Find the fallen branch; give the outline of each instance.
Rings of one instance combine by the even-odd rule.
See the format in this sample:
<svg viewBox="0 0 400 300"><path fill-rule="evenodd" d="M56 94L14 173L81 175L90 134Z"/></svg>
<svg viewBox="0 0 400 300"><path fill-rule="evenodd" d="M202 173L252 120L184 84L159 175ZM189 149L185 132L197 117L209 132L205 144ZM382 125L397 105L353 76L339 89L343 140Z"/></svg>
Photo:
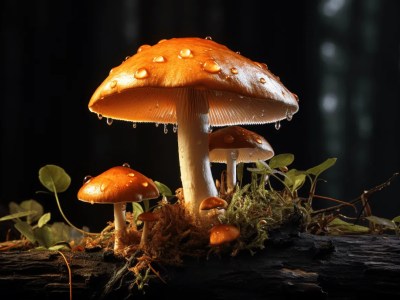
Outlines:
<svg viewBox="0 0 400 300"><path fill-rule="evenodd" d="M179 295L192 295L191 299L203 298L214 299L263 299L308 296L318 299L358 299L369 296L400 296L400 240L397 236L379 235L336 236L318 236L309 234L289 233L280 233L271 236L265 247L253 256L246 252L240 253L235 257L226 256L218 257L214 256L207 260L189 258L179 267L166 266L162 268L154 267L160 277L154 276L141 292L131 286L135 279L132 272L127 272L130 265L128 260L115 258L110 252L87 253L83 252L71 252L69 265L71 270L74 299L154 299L158 297L172 299ZM2 298L68 298L70 291L68 280L68 269L58 252L44 251L0 251L0 287ZM166 282L160 280L161 276Z"/></svg>

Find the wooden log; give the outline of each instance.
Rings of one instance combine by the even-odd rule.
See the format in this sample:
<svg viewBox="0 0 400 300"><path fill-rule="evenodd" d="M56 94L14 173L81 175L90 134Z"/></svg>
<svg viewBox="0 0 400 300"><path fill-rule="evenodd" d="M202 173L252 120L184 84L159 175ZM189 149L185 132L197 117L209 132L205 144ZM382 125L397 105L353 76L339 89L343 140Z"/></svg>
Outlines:
<svg viewBox="0 0 400 300"><path fill-rule="evenodd" d="M186 258L182 266L177 267L153 265L160 273L166 284L155 276L144 289L139 291L136 286L131 288L134 277L132 272L128 270L129 260L116 259L110 252L83 253L79 252L64 252L72 271L72 299L160 299L171 299L182 296L198 299L290 299L305 295L311 299L359 299L374 296L396 299L400 296L400 238L396 236L384 235L319 236L303 233L296 234L278 234L268 240L265 248L252 255L247 252L242 252L233 257L226 255L200 259ZM46 251L0 251L0 294L3 299L15 298L20 299L69 299L68 269L64 260L58 252Z"/></svg>

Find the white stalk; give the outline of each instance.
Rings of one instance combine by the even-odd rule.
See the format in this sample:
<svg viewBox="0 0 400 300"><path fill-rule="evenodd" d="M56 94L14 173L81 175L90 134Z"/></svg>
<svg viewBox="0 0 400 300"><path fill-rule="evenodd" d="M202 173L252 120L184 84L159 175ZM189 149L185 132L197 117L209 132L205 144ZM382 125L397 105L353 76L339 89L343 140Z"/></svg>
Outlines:
<svg viewBox="0 0 400 300"><path fill-rule="evenodd" d="M234 150L228 149L227 152L227 174L226 178L227 182L227 193L229 193L233 191L235 187L236 183L236 160L238 156L238 150Z"/></svg>
<svg viewBox="0 0 400 300"><path fill-rule="evenodd" d="M115 203L114 206L114 221L115 235L114 248L114 252L119 252L123 250L124 246L124 244L123 240L125 236L126 223L125 212L126 208L126 204L124 203Z"/></svg>
<svg viewBox="0 0 400 300"><path fill-rule="evenodd" d="M209 132L208 103L203 91L189 88L190 89L183 89L179 92L176 110L177 114L178 132L178 146L181 178L186 208L198 219L200 202L207 197L213 196L217 196L217 190L215 186L210 167L208 142Z"/></svg>

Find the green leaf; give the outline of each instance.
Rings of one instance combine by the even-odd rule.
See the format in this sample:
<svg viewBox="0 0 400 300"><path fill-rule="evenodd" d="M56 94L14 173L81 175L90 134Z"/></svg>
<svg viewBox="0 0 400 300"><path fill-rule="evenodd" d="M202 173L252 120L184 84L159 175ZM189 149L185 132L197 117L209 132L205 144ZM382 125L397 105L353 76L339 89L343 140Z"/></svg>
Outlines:
<svg viewBox="0 0 400 300"><path fill-rule="evenodd" d="M28 224L32 224L32 223L37 221L42 216L44 212L43 207L38 201L32 199L30 200L26 200L22 202L21 201L20 207L22 210L23 211L36 211L36 214L27 216L27 220Z"/></svg>
<svg viewBox="0 0 400 300"><path fill-rule="evenodd" d="M40 228L42 227L50 221L51 217L51 213L47 213L43 215L42 216L38 221L38 227Z"/></svg>
<svg viewBox="0 0 400 300"><path fill-rule="evenodd" d="M321 173L334 165L337 159L338 158L329 158L322 163L316 166L311 168L306 171L307 173L315 176L318 177Z"/></svg>
<svg viewBox="0 0 400 300"><path fill-rule="evenodd" d="M393 217L392 222L399 223L400 223L400 216L398 216L394 218Z"/></svg>
<svg viewBox="0 0 400 300"><path fill-rule="evenodd" d="M12 201L9 204L9 210L10 214L13 214L18 213L22 211L19 205L19 204L16 203Z"/></svg>
<svg viewBox="0 0 400 300"><path fill-rule="evenodd" d="M35 237L31 226L26 222L18 220L14 225L17 230L27 239L32 243L34 243L36 242L36 238Z"/></svg>
<svg viewBox="0 0 400 300"><path fill-rule="evenodd" d="M18 219L22 217L25 217L34 214L36 214L36 211L23 211L15 213L14 213L0 218L0 222L3 221L9 220Z"/></svg>
<svg viewBox="0 0 400 300"><path fill-rule="evenodd" d="M64 170L64 169L58 166L49 164L39 169L39 179L43 186L47 188L50 192L63 192L68 189L71 182L71 178Z"/></svg>
<svg viewBox="0 0 400 300"><path fill-rule="evenodd" d="M66 244L59 244L52 246L48 248L49 249L47 250L56 251L64 249L68 250L71 248Z"/></svg>
<svg viewBox="0 0 400 300"><path fill-rule="evenodd" d="M396 229L396 227L395 223L391 220L388 219L375 216L369 216L365 218L376 225L379 225L387 227L391 229Z"/></svg>
<svg viewBox="0 0 400 300"><path fill-rule="evenodd" d="M155 184L158 189L160 194L167 197L173 196L173 194L169 188L164 184L160 182L156 181L154 181Z"/></svg>
<svg viewBox="0 0 400 300"><path fill-rule="evenodd" d="M71 240L72 234L73 229L68 225L63 222L55 222L51 225L49 225L50 229L51 229L54 243L53 245L59 243Z"/></svg>
<svg viewBox="0 0 400 300"><path fill-rule="evenodd" d="M300 188L304 183L306 179L306 175L303 171L295 170L297 169L292 169L285 173L285 178L284 182L286 186L290 187L292 192Z"/></svg>
<svg viewBox="0 0 400 300"><path fill-rule="evenodd" d="M256 168L248 167L247 170L252 173L257 174L266 175L270 173L270 172L267 171L267 169L261 168Z"/></svg>
<svg viewBox="0 0 400 300"><path fill-rule="evenodd" d="M279 173L277 174L283 174L283 173L277 170L271 168L268 164L263 161L259 161L255 162L255 168L253 167L248 167L247 170L252 173L257 174L266 175Z"/></svg>
<svg viewBox="0 0 400 300"><path fill-rule="evenodd" d="M369 228L364 226L359 225L355 225L344 221L339 218L334 218L328 225L328 229L331 234L358 234L369 233Z"/></svg>
<svg viewBox="0 0 400 300"><path fill-rule="evenodd" d="M47 225L44 226L40 228L36 228L34 231L34 235L36 240L39 244L41 246L48 248L53 245L55 244L54 238L53 236L53 232L49 226Z"/></svg>
<svg viewBox="0 0 400 300"><path fill-rule="evenodd" d="M291 191L293 192L297 190L304 184L306 177L306 175L304 174L299 174L294 178L294 182L292 186Z"/></svg>
<svg viewBox="0 0 400 300"><path fill-rule="evenodd" d="M133 202L132 205L132 210L133 218L136 224L138 216L145 211L143 210L142 206L139 203L135 202Z"/></svg>
<svg viewBox="0 0 400 300"><path fill-rule="evenodd" d="M284 153L286 154L280 154L272 157L269 162L269 166L273 169L282 168L280 167L285 167L293 163L294 159L294 155L289 153Z"/></svg>
<svg viewBox="0 0 400 300"><path fill-rule="evenodd" d="M11 214L19 213L24 212L34 212L36 213L31 213L27 215L27 220L26 220L28 224L31 224L36 221L42 216L43 212L43 207L40 203L35 200L31 199L32 200L26 200L22 202L20 203L22 204L17 204L14 202L10 202L9 205L9 209Z"/></svg>

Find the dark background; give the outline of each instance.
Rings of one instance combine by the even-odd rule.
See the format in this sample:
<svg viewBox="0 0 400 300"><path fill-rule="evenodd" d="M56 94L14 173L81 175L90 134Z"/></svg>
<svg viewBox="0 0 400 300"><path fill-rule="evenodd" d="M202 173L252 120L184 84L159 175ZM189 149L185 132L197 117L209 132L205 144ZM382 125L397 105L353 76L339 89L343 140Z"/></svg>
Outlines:
<svg viewBox="0 0 400 300"><path fill-rule="evenodd" d="M267 63L271 71L279 77L288 89L300 97L300 109L291 122L284 121L280 130L275 130L273 124L246 127L263 135L272 144L276 154L288 152L295 154L296 158L292 166L298 169L307 169L331 157L338 157L336 165L321 176L328 181L317 186L319 194L347 201L356 197L363 191L383 182L400 169L399 124L398 120L400 96L400 0L356 0L204 1L125 0L121 1L28 1L2 0L0 6L1 13L0 148L0 195L1 215L7 214L9 202L34 198L41 202L46 210L53 212L53 220L61 220L53 196L35 193L42 189L38 179L38 169L47 164L60 165L73 179L68 191L59 195L64 209L70 219L79 227L86 225L93 230L101 230L112 217L112 208L107 205L92 206L77 200L76 195L85 175L96 175L113 166L128 162L131 167L156 180L167 184L173 191L180 186L176 136L170 125L168 134L164 134L161 126L157 128L152 124L138 124L135 130L128 122L114 122L110 127L87 109L87 105L94 90L106 77L110 69L119 64L126 56L134 54L141 44L154 44L165 38L192 36L202 37L211 36L214 40L256 61ZM371 198L374 215L389 218L400 215L400 178L391 185ZM328 204L318 199L319 206Z"/></svg>

